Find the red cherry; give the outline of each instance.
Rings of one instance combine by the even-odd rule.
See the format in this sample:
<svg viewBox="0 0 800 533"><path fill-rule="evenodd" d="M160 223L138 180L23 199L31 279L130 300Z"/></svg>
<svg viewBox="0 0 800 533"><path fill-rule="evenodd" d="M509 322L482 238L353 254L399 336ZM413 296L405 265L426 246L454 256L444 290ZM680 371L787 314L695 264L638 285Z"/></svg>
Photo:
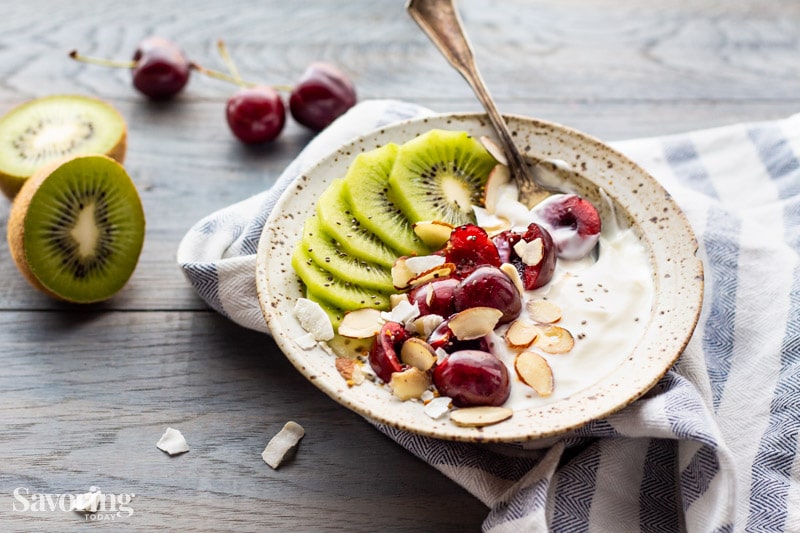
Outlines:
<svg viewBox="0 0 800 533"><path fill-rule="evenodd" d="M164 99L171 98L182 90L189 80L190 70L190 64L183 52L176 44L162 37L150 37L142 40L133 56L135 64L132 70L133 85L142 93L153 99Z"/></svg>
<svg viewBox="0 0 800 533"><path fill-rule="evenodd" d="M456 311L460 311L473 307L492 307L504 312L499 323L506 323L518 317L522 308L522 302L520 292L510 278L498 268L490 265L482 265L474 270L460 282L453 292L453 299Z"/></svg>
<svg viewBox="0 0 800 533"><path fill-rule="evenodd" d="M454 278L444 278L435 280L416 287L409 292L408 296L409 300L412 304L416 302L421 315L435 314L447 318L455 311L453 303L453 292L455 288L459 283L459 280Z"/></svg>
<svg viewBox="0 0 800 533"><path fill-rule="evenodd" d="M496 247L484 229L476 225L468 224L454 228L451 233L448 241L444 249L444 254L447 262L455 263L457 275L463 277L480 265L488 264L494 266L500 266L501 260Z"/></svg>
<svg viewBox="0 0 800 533"><path fill-rule="evenodd" d="M229 126L234 135L244 143L253 144L271 141L278 137L284 126L286 117L284 104L278 92L273 88L266 86L258 86L240 89L228 100L226 108L226 117Z"/></svg>
<svg viewBox="0 0 800 533"><path fill-rule="evenodd" d="M507 400L510 394L510 382L508 369L503 362L489 352L478 350L461 350L452 353L436 366L433 375L434 384L442 395L452 398L453 404L459 407L486 405L496 406L501 405Z"/></svg>
<svg viewBox="0 0 800 533"><path fill-rule="evenodd" d="M386 322L381 328L372 345L369 354L369 361L372 368L376 375L386 383L390 382L392 373L402 371L403 366L398 355L401 349L403 342L408 339L410 335L405 329L402 324L395 322Z"/></svg>
<svg viewBox="0 0 800 533"><path fill-rule="evenodd" d="M519 273L525 289L530 290L539 288L547 284L551 280L555 270L557 255L556 247L550 234L545 228L535 223L531 223L523 234L512 231L506 231L496 235L493 239L503 262L513 264ZM513 248L521 239L530 242L541 237L543 255L541 261L534 265L524 264Z"/></svg>
<svg viewBox="0 0 800 533"><path fill-rule="evenodd" d="M578 259L583 257L591 251L598 241L601 230L601 221L598 211L590 202L575 194L557 194L550 197L535 206L530 212L550 231L557 248L558 256L567 259Z"/></svg>
<svg viewBox="0 0 800 533"><path fill-rule="evenodd" d="M291 92L289 103L291 114L297 122L313 130L318 131L322 130L356 103L356 93L353 85L346 75L334 66L324 63L313 63L307 67L300 79Z"/></svg>

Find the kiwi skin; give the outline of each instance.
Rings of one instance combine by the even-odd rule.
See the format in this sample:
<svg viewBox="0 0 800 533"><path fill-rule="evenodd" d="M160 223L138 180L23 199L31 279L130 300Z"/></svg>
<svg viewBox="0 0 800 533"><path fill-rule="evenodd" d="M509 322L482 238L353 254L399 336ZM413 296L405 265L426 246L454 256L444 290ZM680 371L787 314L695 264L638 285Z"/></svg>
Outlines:
<svg viewBox="0 0 800 533"><path fill-rule="evenodd" d="M27 101L21 104L7 113L11 113L20 109L26 106L34 106L38 101L46 99L67 98L75 100L81 100L105 103L107 108L118 115L121 122L124 126L121 133L120 137L114 146L107 150L104 154L122 164L124 163L127 149L127 128L125 120L122 116L113 106L99 99L81 95L52 95ZM0 169L0 190L9 200L13 200L19 192L24 183L32 176L11 174ZM64 157L66 158L78 154L71 154ZM50 163L43 165L49 167Z"/></svg>
<svg viewBox="0 0 800 533"><path fill-rule="evenodd" d="M101 157L116 161L108 156L101 154L84 154L69 157L46 164L41 167L29 178L23 184L19 192L12 203L7 226L7 240L13 261L22 275L34 288L55 299L75 303L95 303L108 298L78 302L64 297L50 290L41 282L30 268L25 252L25 219L30 203L41 184L57 169L64 164L74 159L90 156L95 157ZM113 294L108 296L109 299Z"/></svg>

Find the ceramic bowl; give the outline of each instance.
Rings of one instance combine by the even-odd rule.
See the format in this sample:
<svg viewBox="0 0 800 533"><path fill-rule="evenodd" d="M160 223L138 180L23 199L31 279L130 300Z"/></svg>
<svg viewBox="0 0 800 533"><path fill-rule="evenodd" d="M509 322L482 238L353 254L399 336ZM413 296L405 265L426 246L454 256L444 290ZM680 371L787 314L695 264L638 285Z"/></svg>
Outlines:
<svg viewBox="0 0 800 533"><path fill-rule="evenodd" d="M559 160L570 169L564 174L575 190L598 203L601 188L611 200L618 218L632 226L648 253L652 265L655 294L644 335L629 354L619 354L620 364L592 385L558 401L530 409L518 410L505 422L480 428L459 427L446 416L436 420L424 414L421 403L397 400L387 386L368 381L359 386L349 387L334 366L334 356L321 347L303 350L294 341L305 332L292 314L296 300L303 296L302 285L291 266L291 254L301 236L303 221L313 210L317 199L334 178L342 177L356 154L390 142L402 143L433 128L469 131L475 137L494 134L484 114L451 114L407 121L366 134L325 157L287 188L266 223L259 244L256 275L259 300L266 322L276 342L292 363L308 379L337 402L374 421L414 433L449 440L491 442L521 441L558 435L619 410L649 390L675 362L689 341L699 316L703 289L703 268L696 254L697 242L684 214L658 182L625 156L590 136L554 123L517 116L507 116L515 141L526 156L535 161Z"/></svg>

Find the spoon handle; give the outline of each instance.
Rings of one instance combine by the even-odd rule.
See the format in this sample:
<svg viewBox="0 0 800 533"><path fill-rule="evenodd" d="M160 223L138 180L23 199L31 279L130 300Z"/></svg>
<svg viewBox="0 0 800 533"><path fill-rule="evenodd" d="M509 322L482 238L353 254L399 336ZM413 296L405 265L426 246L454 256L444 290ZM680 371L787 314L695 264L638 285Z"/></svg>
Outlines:
<svg viewBox="0 0 800 533"><path fill-rule="evenodd" d="M536 184L524 159L514 143L507 125L498 110L486 87L475 62L473 53L452 0L409 0L406 8L411 17L429 37L448 61L466 80L483 106L497 134L509 161L509 169L520 190L520 197L531 198L546 193Z"/></svg>

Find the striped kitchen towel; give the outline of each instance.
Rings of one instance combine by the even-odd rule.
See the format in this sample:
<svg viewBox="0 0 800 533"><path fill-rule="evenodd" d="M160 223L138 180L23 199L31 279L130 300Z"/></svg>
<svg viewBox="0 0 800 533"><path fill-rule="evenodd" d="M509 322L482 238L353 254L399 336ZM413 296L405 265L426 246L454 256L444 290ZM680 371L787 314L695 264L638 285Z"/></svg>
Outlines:
<svg viewBox="0 0 800 533"><path fill-rule="evenodd" d="M657 178L684 210L696 232L706 273L705 304L694 336L678 362L648 394L624 410L558 438L514 444L482 445L439 441L379 425L381 431L467 489L487 505L486 531L800 531L800 233L800 114L781 121L737 125L664 137L614 143ZM340 143L381 125L430 113L424 108L396 101L370 101L359 104L313 140L269 190L206 217L191 228L179 246L178 261L190 283L210 306L245 327L267 332L256 298L254 276L257 241L271 208L293 178Z"/></svg>

